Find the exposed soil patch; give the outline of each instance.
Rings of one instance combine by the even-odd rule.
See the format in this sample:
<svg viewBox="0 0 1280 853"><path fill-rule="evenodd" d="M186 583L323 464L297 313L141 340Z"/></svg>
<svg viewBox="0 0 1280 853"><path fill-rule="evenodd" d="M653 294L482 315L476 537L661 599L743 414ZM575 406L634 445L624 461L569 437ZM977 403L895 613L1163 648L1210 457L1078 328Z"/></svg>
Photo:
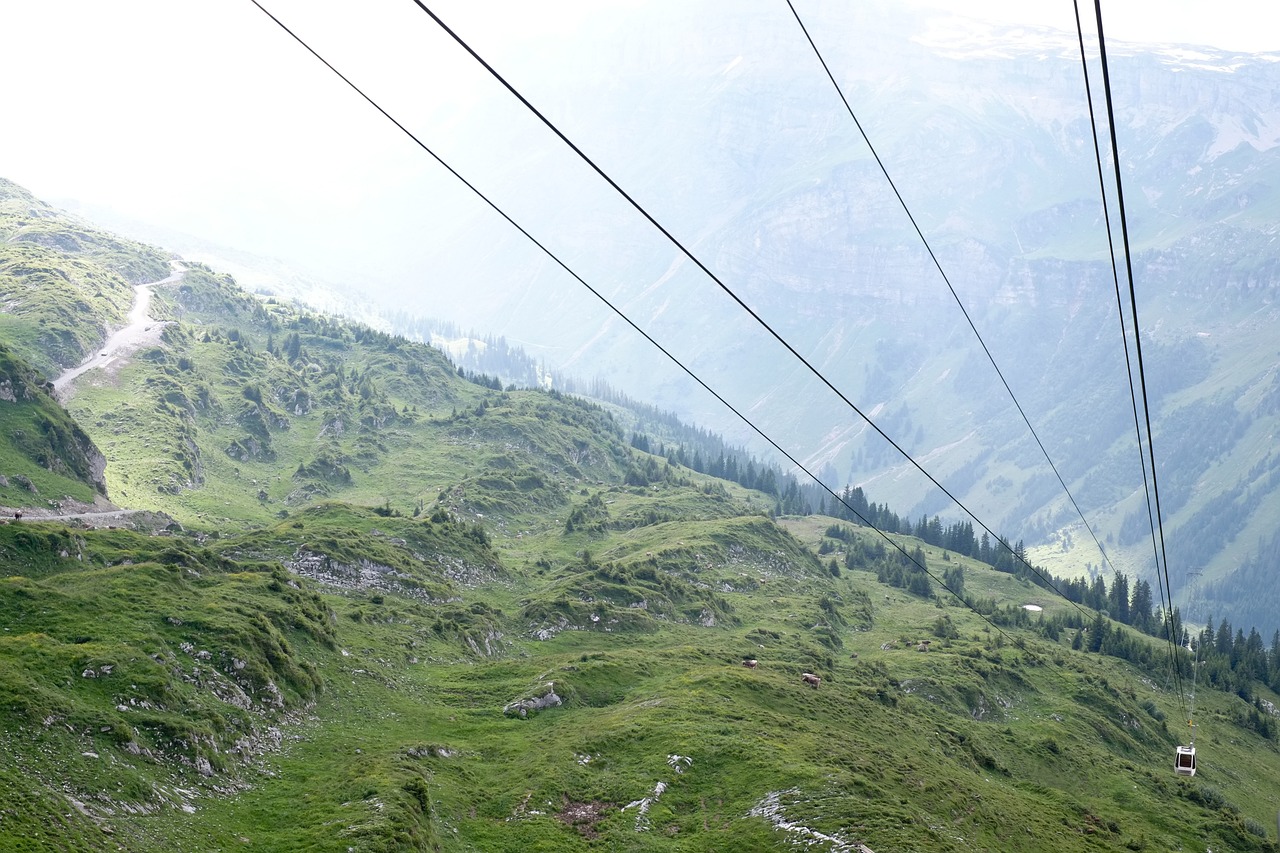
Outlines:
<svg viewBox="0 0 1280 853"><path fill-rule="evenodd" d="M596 826L603 820L609 810L614 807L610 804L598 801L588 802L566 801L562 810L557 816L561 821L572 827L588 839L594 839L600 836Z"/></svg>

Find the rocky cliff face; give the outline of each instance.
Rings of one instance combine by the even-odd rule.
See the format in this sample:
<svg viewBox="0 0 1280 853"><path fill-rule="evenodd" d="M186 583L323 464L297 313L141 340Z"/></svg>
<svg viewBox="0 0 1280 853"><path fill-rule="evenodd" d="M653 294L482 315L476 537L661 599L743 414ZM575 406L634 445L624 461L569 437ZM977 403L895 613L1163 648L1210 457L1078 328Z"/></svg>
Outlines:
<svg viewBox="0 0 1280 853"><path fill-rule="evenodd" d="M29 467L34 466L88 485L98 494L106 495L104 476L106 459L89 438L53 397L51 385L40 378L38 374L4 345L0 344L0 411L0 417L9 429L13 448L20 457L9 461L15 470L2 472L31 484ZM48 495L43 498L57 498L61 495ZM32 498L37 490L31 485Z"/></svg>

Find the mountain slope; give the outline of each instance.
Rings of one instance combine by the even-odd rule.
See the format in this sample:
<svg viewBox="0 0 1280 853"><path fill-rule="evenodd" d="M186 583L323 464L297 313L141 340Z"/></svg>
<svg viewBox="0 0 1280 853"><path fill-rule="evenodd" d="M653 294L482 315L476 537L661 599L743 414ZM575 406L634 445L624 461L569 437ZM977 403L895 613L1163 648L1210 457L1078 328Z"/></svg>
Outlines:
<svg viewBox="0 0 1280 853"><path fill-rule="evenodd" d="M0 314L0 330L6 343L18 349L21 355L49 378L79 362L106 339L108 329L122 325L133 298L132 284L161 279L169 272L165 257L153 248L107 234L48 206L8 180L0 178L0 297L5 309Z"/></svg>
<svg viewBox="0 0 1280 853"><path fill-rule="evenodd" d="M220 542L223 559L179 543L108 531L70 531L48 524L0 529L6 559L27 561L26 574L4 582L5 738L13 763L0 831L9 843L58 841L75 849L268 849L525 849L534 844L584 850L604 841L621 849L746 849L802 841L841 851L860 841L875 849L1123 850L1207 844L1215 849L1273 850L1264 838L1276 742L1238 727L1240 698L1218 692L1199 695L1201 774L1189 783L1171 775L1177 697L1125 663L1072 650L1007 622L1017 648L964 608L882 587L868 569L847 570L836 580L773 533L760 542L773 550L716 549L716 526L671 525L653 557L601 563L528 543L507 571L458 586L430 550L398 568L378 547L423 549L421 533L449 523L380 517L368 510L334 508L303 512L274 531ZM659 606L683 581L722 588L691 616ZM1016 602L1018 586L970 563L968 584ZM318 574L298 559L247 561L274 550L335 554ZM333 542L346 539L364 553L358 565L346 564ZM799 682L802 670L823 675L816 692ZM460 533L453 548L485 558ZM920 639L934 639L928 654L914 650Z"/></svg>
<svg viewBox="0 0 1280 853"><path fill-rule="evenodd" d="M54 520L0 524L0 745L11 760L0 769L0 846L17 850L470 850L724 850L808 845L830 850L1110 850L1200 848L1272 851L1270 793L1280 784L1274 692L1259 682L1242 694L1202 689L1196 700L1201 773L1190 781L1171 773L1186 695L1169 677L1161 642L1067 604L1024 579L897 534L900 553L873 532L824 517L771 519L776 499L641 451L605 408L549 391L500 391L483 377L464 378L434 349L242 293L229 278L194 264L181 282L157 294L164 335L109 377L86 374L70 409L107 456L106 483L122 505L167 512L183 523L150 534Z"/></svg>

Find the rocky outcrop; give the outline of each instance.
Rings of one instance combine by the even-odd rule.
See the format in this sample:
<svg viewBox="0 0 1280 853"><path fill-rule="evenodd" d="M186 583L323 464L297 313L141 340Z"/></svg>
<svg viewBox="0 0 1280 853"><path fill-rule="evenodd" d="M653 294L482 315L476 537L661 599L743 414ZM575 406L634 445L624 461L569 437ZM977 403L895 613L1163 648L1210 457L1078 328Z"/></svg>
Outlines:
<svg viewBox="0 0 1280 853"><path fill-rule="evenodd" d="M426 602L440 603L444 596L435 595L418 580L411 575L398 569L363 558L353 562L345 562L304 547L298 550L292 558L284 561L285 568L292 572L328 586L353 591L377 591L388 592Z"/></svg>
<svg viewBox="0 0 1280 853"><path fill-rule="evenodd" d="M264 443L253 436L246 436L232 442L224 451L228 456L241 462L256 461L275 461L276 453L269 443Z"/></svg>
<svg viewBox="0 0 1280 853"><path fill-rule="evenodd" d="M525 720L530 714L550 708L559 707L563 704L563 700L555 691L554 682L546 682L534 692L532 696L514 701L504 706L503 711L505 715L518 717Z"/></svg>
<svg viewBox="0 0 1280 853"><path fill-rule="evenodd" d="M14 449L36 466L91 485L97 493L105 494L105 458L92 441L52 395L52 386L11 350L0 343L0 405L21 408L31 428L15 428L9 438Z"/></svg>

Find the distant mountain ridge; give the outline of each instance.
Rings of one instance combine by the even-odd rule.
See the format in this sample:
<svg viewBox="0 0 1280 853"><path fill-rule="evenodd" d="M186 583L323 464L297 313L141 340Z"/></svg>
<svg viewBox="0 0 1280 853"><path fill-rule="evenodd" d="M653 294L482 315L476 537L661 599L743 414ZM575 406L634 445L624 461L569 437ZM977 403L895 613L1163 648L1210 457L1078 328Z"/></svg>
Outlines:
<svg viewBox="0 0 1280 853"><path fill-rule="evenodd" d="M967 504L997 527L1031 542L1037 559L1069 573L1105 564L1064 496L815 60L748 16L718 15L714 28L697 5L651 75L575 81L557 118L571 138L587 133L608 169L804 355ZM1078 51L1069 36L930 23L891 32L885 16L869 8L815 10L812 22L816 40L969 311L1115 564L1132 573L1152 571L1129 392ZM1252 555L1280 509L1266 437L1273 429L1275 290L1280 283L1279 195L1280 61L1202 48L1113 46L1111 66L1139 307L1176 594L1185 602L1190 571L1221 579ZM677 255L619 213L597 214L588 231L572 209L542 202L547 233L616 283L612 297L811 468L830 472L832 486L859 485L912 515L959 512ZM487 270L509 257L506 304L466 306L466 323L523 341L544 340L553 328L559 345L528 351L555 373L589 362L625 391L763 452L754 436L613 321L560 295L565 287L533 269L517 236L473 245L461 226L445 253L430 255L433 277L465 279L462 266L484 255Z"/></svg>

